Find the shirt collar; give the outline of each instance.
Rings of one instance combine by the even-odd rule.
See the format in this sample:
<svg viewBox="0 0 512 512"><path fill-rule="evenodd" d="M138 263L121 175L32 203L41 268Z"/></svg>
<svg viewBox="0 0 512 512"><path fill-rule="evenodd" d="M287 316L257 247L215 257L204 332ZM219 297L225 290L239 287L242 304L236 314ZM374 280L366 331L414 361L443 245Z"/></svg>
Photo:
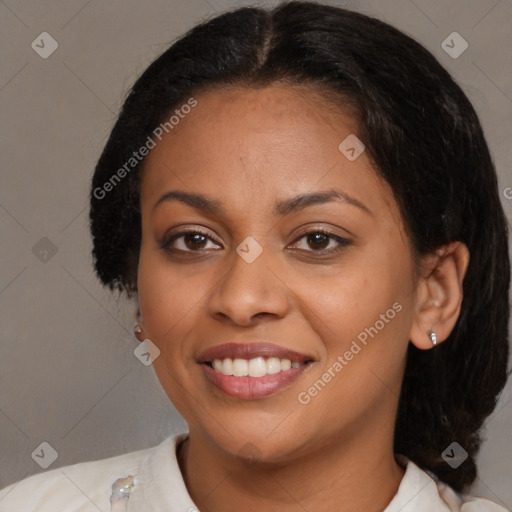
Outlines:
<svg viewBox="0 0 512 512"><path fill-rule="evenodd" d="M143 510L150 503L155 510L167 510L171 512L197 512L198 508L190 498L180 470L176 454L176 449L179 443L188 437L188 432L170 436L159 445L149 451L142 461L138 473L135 478L135 487L130 496L129 510ZM451 512L460 510L460 502L453 492L453 502L449 505L440 496L437 481L405 457L396 456L406 469L397 493L383 512Z"/></svg>

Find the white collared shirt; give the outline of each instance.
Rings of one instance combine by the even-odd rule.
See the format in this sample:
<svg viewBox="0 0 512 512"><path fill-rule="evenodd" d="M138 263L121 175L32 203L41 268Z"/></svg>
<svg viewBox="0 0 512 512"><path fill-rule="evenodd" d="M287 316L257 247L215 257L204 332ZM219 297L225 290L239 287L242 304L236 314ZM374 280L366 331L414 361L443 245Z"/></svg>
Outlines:
<svg viewBox="0 0 512 512"><path fill-rule="evenodd" d="M141 512L196 512L200 510L189 497L176 457L176 447L189 433L182 433L171 436L155 447L97 461L81 463L53 470L24 479L0 491L0 512L110 512L114 511ZM505 508L481 498L462 497L408 460L405 473L396 495L383 512L508 512ZM123 492L120 488L128 488L129 476L133 476L133 486L127 492L127 497L121 498ZM111 496L118 498L111 503Z"/></svg>

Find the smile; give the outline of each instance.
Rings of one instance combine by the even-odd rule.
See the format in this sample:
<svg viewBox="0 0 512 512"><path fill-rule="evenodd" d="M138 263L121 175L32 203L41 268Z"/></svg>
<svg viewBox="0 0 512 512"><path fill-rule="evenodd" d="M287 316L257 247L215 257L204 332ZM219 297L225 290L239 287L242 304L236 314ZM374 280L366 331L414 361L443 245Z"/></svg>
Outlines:
<svg viewBox="0 0 512 512"><path fill-rule="evenodd" d="M235 398L249 400L261 398L277 393L290 385L312 364L314 358L268 343L259 343L243 344L230 343L211 348L202 353L198 360L200 364L207 381L225 393Z"/></svg>
<svg viewBox="0 0 512 512"><path fill-rule="evenodd" d="M297 362L293 362L289 359L281 359L274 357L267 358L257 357L249 360L225 358L226 359L215 359L213 363L207 362L212 366L214 370L228 376L243 377L247 376L255 378L276 374L282 371L287 371L293 368L297 368L306 363Z"/></svg>

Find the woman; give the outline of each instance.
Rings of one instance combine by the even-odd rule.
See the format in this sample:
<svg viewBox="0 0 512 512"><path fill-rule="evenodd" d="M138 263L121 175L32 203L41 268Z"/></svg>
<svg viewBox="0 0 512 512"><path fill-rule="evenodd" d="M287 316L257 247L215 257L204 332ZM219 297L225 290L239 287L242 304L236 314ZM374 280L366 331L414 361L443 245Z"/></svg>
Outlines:
<svg viewBox="0 0 512 512"><path fill-rule="evenodd" d="M280 510L396 512L401 511L504 511L502 506L464 494L476 477L475 457L480 444L479 431L506 382L509 268L506 221L499 200L495 172L477 116L465 95L429 52L405 35L380 21L343 9L306 2L292 2L268 11L246 7L217 17L193 29L150 65L133 87L97 165L92 184L90 214L96 272L103 283L136 298L140 313L135 329L167 395L188 423L189 431L171 437L153 449L63 468L30 478L4 490L0 510L155 510L184 511Z"/></svg>

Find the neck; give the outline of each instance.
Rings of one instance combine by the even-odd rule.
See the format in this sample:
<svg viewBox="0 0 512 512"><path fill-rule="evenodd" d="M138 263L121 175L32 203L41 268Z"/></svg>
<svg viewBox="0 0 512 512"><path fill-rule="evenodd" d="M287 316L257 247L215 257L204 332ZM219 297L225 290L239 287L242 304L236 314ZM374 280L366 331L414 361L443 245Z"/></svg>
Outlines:
<svg viewBox="0 0 512 512"><path fill-rule="evenodd" d="M317 512L364 510L368 512L382 512L396 493L404 473L403 469L396 463L393 453L392 432L377 431L377 435L366 429L359 430L357 438L344 443L337 435L312 452L282 463L252 462L228 455L201 436L191 431L190 436L178 452L178 459L189 494L201 511L214 512L232 512L242 510L246 512L278 509L283 512L310 510ZM383 436L388 438L388 443L383 444Z"/></svg>

